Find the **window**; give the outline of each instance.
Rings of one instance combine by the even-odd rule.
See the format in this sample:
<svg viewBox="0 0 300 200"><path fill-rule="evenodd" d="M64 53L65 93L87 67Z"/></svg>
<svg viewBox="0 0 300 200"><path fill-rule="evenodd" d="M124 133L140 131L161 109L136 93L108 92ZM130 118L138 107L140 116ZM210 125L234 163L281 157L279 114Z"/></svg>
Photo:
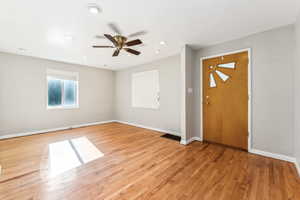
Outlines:
<svg viewBox="0 0 300 200"><path fill-rule="evenodd" d="M47 107L48 109L59 108L77 108L78 106L78 73L72 72L67 72L55 70L48 70L47 73L48 99Z"/></svg>
<svg viewBox="0 0 300 200"><path fill-rule="evenodd" d="M215 79L214 74L218 76L224 82L225 82L231 77L220 71L218 70L224 68L231 69L235 69L236 65L236 63L234 62L230 63L219 64L216 66L209 66L210 73L209 80L209 84L211 88L213 88L217 87L217 83Z"/></svg>
<svg viewBox="0 0 300 200"><path fill-rule="evenodd" d="M160 90L159 85L159 73L156 69L152 71L148 71L136 73L132 74L132 106L134 107L141 108L145 108L158 109L160 104L159 105L160 98L159 94Z"/></svg>

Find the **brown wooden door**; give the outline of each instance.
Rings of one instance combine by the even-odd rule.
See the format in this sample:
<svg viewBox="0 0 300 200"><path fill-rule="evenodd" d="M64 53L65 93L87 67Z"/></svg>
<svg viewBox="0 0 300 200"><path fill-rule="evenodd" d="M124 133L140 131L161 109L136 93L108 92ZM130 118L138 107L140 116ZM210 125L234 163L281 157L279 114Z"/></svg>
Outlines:
<svg viewBox="0 0 300 200"><path fill-rule="evenodd" d="M205 141L217 143L248 150L248 61L248 51L229 55L221 57L217 57L203 60L203 135Z"/></svg>

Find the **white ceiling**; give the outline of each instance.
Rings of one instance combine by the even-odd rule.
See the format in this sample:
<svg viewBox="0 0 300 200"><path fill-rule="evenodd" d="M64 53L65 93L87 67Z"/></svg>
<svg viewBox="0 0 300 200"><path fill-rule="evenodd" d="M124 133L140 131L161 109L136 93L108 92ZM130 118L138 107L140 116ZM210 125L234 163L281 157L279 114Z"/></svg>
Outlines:
<svg viewBox="0 0 300 200"><path fill-rule="evenodd" d="M293 23L299 10L299 0L117 0L27 0L7 0L1 2L0 13L0 23L1 27L0 40L0 51L21 54L65 62L112 69L119 69L148 62L179 53L183 44L190 44L196 47L206 46L242 37L250 34ZM112 32L107 25L111 22L116 23L125 35L145 29L149 34L140 37L146 45L136 48L143 52L140 56L129 56L125 51L118 57L111 57L113 49L92 49L91 45L107 45L111 43L103 39L96 39L94 36ZM95 15L89 13L87 7L91 3L96 3L103 9L102 13ZM72 35L73 41L67 41L64 35ZM160 41L165 41L167 45L159 45ZM26 51L20 51L20 47L26 49ZM160 49L160 53L156 54L156 49Z"/></svg>

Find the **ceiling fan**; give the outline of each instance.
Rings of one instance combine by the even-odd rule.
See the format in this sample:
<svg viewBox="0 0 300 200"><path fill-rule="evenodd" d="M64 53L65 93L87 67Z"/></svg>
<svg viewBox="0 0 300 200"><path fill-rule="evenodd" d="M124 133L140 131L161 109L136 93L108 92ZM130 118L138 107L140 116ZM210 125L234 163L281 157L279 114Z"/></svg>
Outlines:
<svg viewBox="0 0 300 200"><path fill-rule="evenodd" d="M126 37L121 34L121 32L115 24L110 23L109 26L116 34L117 35L113 36L109 34L104 34L104 38L103 36L96 36L96 38L100 39L105 38L112 42L113 45L109 46L100 46L96 45L92 47L95 48L114 48L115 50L112 56L114 57L119 55L120 51L123 50L127 51L129 53L136 55L140 55L141 52L138 51L131 48L128 47L130 47L142 44L142 41L139 39L128 41L128 38L133 37L134 37L145 34L147 33L144 31L140 31L136 33L130 35Z"/></svg>

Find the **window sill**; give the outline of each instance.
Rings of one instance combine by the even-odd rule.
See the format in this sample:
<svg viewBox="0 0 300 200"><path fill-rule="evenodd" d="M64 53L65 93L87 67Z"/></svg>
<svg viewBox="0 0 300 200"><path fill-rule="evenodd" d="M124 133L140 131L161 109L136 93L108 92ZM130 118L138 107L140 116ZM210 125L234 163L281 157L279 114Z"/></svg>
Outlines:
<svg viewBox="0 0 300 200"><path fill-rule="evenodd" d="M79 106L77 105L75 106L47 106L47 110L66 110L75 109L79 109Z"/></svg>

